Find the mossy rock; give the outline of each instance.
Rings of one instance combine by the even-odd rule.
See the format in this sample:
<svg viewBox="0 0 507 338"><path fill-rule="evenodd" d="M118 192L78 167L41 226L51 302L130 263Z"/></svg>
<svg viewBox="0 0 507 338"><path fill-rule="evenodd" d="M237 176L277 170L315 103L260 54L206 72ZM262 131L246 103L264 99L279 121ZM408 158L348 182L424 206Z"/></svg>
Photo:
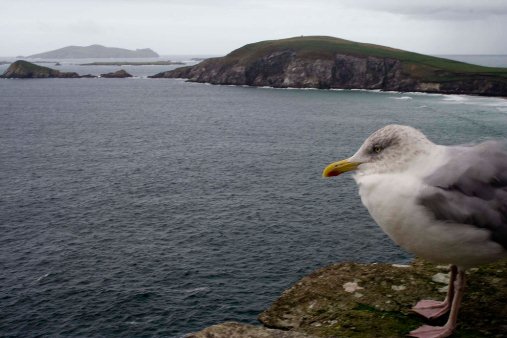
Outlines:
<svg viewBox="0 0 507 338"><path fill-rule="evenodd" d="M417 259L413 264L405 266L386 264L369 264L347 263L335 264L314 272L283 293L273 305L259 316L259 320L267 327L302 332L321 337L405 337L408 332L427 322L409 311L419 299L444 299L446 290L447 267L433 265ZM459 315L458 328L453 337L507 337L507 262L503 262L468 270L467 286L461 310ZM447 320L444 318L430 324L441 325Z"/></svg>
<svg viewBox="0 0 507 338"><path fill-rule="evenodd" d="M196 333L186 335L185 338L318 338L318 337L299 332L270 329L263 327L239 323L233 322L227 322L215 325L214 325Z"/></svg>

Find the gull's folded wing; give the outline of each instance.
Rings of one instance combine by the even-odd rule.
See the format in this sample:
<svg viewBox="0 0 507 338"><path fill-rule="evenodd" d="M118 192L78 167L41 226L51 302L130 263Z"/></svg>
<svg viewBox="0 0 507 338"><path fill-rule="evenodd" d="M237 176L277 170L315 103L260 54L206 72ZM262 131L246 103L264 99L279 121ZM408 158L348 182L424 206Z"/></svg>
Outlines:
<svg viewBox="0 0 507 338"><path fill-rule="evenodd" d="M491 238L507 249L507 149L506 144L502 142L488 141L475 146L448 147L448 160L429 175L423 180L428 186L421 194L419 201L437 220L474 225L491 231Z"/></svg>

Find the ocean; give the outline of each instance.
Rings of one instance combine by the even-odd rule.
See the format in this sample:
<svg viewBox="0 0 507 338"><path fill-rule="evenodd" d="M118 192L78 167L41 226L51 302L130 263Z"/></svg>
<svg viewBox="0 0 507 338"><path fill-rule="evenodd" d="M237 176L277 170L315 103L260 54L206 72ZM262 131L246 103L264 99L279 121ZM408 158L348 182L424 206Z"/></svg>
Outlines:
<svg viewBox="0 0 507 338"><path fill-rule="evenodd" d="M0 336L21 337L51 336L74 337L178 337L228 319L255 324L257 315L300 278L321 266L344 261L405 263L412 257L390 241L368 215L360 201L351 175L322 180L321 171L328 163L351 155L371 132L389 123L407 124L419 128L435 142L443 144L467 143L507 136L507 100L500 98L343 90L308 90L215 86L172 79L149 79L145 77L169 67L136 66L134 79L80 79L0 80ZM62 65L62 69L97 74L120 68L94 66L85 71L71 63Z"/></svg>

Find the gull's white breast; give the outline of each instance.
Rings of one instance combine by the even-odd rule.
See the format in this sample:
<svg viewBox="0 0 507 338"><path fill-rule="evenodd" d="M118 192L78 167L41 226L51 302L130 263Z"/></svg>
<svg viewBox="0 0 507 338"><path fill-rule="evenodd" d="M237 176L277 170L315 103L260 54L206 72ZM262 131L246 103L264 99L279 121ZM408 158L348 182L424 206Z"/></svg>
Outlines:
<svg viewBox="0 0 507 338"><path fill-rule="evenodd" d="M418 202L418 197L423 189L435 189L424 184L420 178L412 174L399 172L395 174L384 174L356 175L355 179L359 186L359 192L363 203L373 218L386 233L399 245L414 254L434 262L459 265L464 268L493 261L505 255L505 251L502 246L490 239L490 231L470 225L446 222L436 220L433 215Z"/></svg>

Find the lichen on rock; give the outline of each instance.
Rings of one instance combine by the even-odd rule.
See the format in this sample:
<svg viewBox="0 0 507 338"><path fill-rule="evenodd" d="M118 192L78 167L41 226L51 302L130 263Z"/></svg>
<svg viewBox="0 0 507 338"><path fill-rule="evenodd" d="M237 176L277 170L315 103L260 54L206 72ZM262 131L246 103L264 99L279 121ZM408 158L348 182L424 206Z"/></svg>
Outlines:
<svg viewBox="0 0 507 338"><path fill-rule="evenodd" d="M185 338L317 338L319 337L299 332L270 329L264 327L238 323L234 322L227 322L215 325L193 334L186 335Z"/></svg>
<svg viewBox="0 0 507 338"><path fill-rule="evenodd" d="M426 321L410 312L411 307L420 299L443 299L446 291L441 289L449 282L446 276L447 266L437 266L418 259L409 265L391 264L380 264L338 263L318 270L302 279L286 291L266 310L258 317L264 327L230 322L212 326L194 334L189 335L188 338L280 338L338 337L362 338L379 337L405 337L407 333L421 325ZM452 337L473 338L507 336L507 261L471 269L467 272L468 278L467 288L459 317L458 328ZM446 319L442 318L431 324L443 325Z"/></svg>
<svg viewBox="0 0 507 338"><path fill-rule="evenodd" d="M419 299L432 299L441 300L446 296L442 287L447 280L441 277L446 276L442 268L417 259L411 266L405 267L388 264L374 264L340 263L319 270L307 276L287 291L258 317L266 327L309 333L321 337L403 337L410 331L425 323L423 319L411 313L410 309ZM504 337L507 333L507 266L507 262L501 262L496 264L484 266L469 272L468 285L459 318L458 329L453 337ZM435 322L438 326L445 322L445 318ZM356 297L359 291L362 297Z"/></svg>

